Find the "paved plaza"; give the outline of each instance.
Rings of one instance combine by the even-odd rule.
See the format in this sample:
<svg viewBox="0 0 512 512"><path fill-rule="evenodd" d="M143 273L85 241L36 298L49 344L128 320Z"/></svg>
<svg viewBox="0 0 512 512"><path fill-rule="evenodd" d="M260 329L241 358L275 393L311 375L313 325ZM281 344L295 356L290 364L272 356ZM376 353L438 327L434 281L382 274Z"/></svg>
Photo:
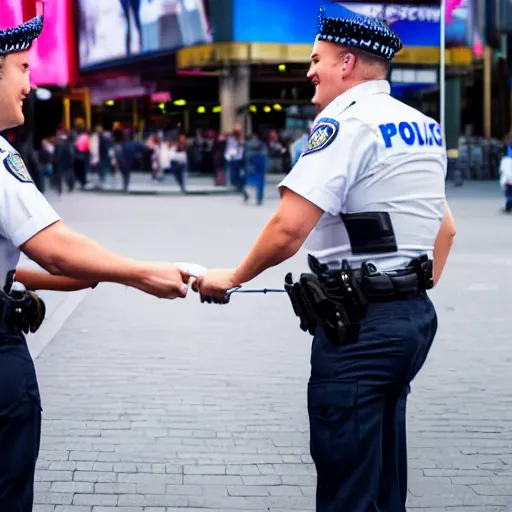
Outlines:
<svg viewBox="0 0 512 512"><path fill-rule="evenodd" d="M239 295L224 307L202 304L192 291L186 301L163 301L115 284L101 284L94 291L47 295L50 315L44 331L30 339L40 381L44 412L43 435L37 474L35 512L209 512L234 511L310 512L314 510L315 470L309 455L306 395L311 337L301 331L285 295ZM461 189L448 185L449 200L459 228L456 243L442 282L431 295L438 311L439 329L429 360L412 387L408 411L410 476L408 510L427 512L506 512L512 503L512 217L501 213L502 201L497 183L466 183ZM238 196L120 195L77 193L52 202L69 225L108 247L134 258L195 262L207 266L235 266L246 253L278 202L277 192L271 186L264 206L245 205ZM305 253L301 251L295 258L257 278L253 284L279 288L287 271L304 271Z"/></svg>

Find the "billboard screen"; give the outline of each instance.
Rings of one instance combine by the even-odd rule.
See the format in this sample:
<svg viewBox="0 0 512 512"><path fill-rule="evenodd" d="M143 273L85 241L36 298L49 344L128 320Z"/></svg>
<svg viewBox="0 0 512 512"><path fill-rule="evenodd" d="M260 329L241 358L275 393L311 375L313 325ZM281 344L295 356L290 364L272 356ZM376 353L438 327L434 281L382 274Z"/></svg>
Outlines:
<svg viewBox="0 0 512 512"><path fill-rule="evenodd" d="M0 7L1 11L0 20L0 30L3 30L14 27L18 25L24 21L23 14L22 6L20 0L0 0Z"/></svg>
<svg viewBox="0 0 512 512"><path fill-rule="evenodd" d="M68 14L69 0L45 0L44 5L45 23L41 35L30 50L29 58L31 82L36 85L52 85L65 86L70 82L70 68L69 64L70 54L69 41L72 40L68 37L69 21ZM24 12L21 0L0 0L0 29L12 28L29 19L35 12Z"/></svg>
<svg viewBox="0 0 512 512"><path fill-rule="evenodd" d="M325 0L283 0L278 2L274 0L234 0L234 41L295 44L313 43L317 27L317 18L320 6L326 4ZM440 45L440 7L433 5L419 5L411 1L411 5L401 5L371 2L336 2L336 5L328 5L327 13L335 12L340 16L353 15L358 13L382 19L400 36L405 46L435 47ZM467 5L470 0L451 0L447 14L446 40L448 45L467 45ZM270 14L261 17L261 12Z"/></svg>
<svg viewBox="0 0 512 512"><path fill-rule="evenodd" d="M186 46L211 42L212 36L206 14L205 0L100 0L77 0L79 9L79 64L82 69L132 57L140 57L155 53L173 50Z"/></svg>
<svg viewBox="0 0 512 512"><path fill-rule="evenodd" d="M41 35L32 49L30 55L31 81L37 85L50 85L67 86L70 81L70 60L75 60L72 39L69 35L73 29L70 27L71 19L69 11L70 5L69 0L45 0L44 5L45 24Z"/></svg>

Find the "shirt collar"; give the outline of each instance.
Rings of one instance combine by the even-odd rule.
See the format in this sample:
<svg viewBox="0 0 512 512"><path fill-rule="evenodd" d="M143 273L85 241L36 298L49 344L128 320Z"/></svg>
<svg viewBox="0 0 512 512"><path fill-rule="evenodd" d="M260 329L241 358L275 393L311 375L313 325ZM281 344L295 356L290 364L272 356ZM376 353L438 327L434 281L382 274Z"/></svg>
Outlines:
<svg viewBox="0 0 512 512"><path fill-rule="evenodd" d="M356 85L336 98L317 116L317 120L323 117L333 117L339 114L348 108L352 104L360 100L365 97L371 96L377 94L390 94L391 90L391 86L387 80L372 80Z"/></svg>

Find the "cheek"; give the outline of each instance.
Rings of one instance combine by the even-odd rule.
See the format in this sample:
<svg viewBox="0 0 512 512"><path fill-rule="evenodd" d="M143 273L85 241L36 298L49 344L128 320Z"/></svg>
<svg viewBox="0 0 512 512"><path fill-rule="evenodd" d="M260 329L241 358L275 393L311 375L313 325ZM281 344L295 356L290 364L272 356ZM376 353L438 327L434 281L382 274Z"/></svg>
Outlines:
<svg viewBox="0 0 512 512"><path fill-rule="evenodd" d="M16 96L15 90L16 91L15 83L11 81L8 76L4 75L0 81L0 97L3 105L9 105L14 103Z"/></svg>
<svg viewBox="0 0 512 512"><path fill-rule="evenodd" d="M336 89L338 89L341 84L343 80L340 74L340 73L339 69L334 69L330 71L329 83L330 83L331 88Z"/></svg>
<svg viewBox="0 0 512 512"><path fill-rule="evenodd" d="M9 90L10 89L6 86L7 84L5 78L5 76L3 76L0 80L0 103L4 106L7 101L10 95Z"/></svg>
<svg viewBox="0 0 512 512"><path fill-rule="evenodd" d="M327 85L330 85L335 78L335 74L331 66L325 66L319 71L319 75L322 81L327 83ZM326 85L325 83L323 84Z"/></svg>

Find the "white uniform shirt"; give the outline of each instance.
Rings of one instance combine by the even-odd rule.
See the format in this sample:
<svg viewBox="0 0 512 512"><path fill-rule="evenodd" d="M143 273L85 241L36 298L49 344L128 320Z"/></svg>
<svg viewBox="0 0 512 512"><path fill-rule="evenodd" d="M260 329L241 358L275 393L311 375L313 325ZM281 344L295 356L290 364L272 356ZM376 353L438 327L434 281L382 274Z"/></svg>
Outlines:
<svg viewBox="0 0 512 512"><path fill-rule="evenodd" d="M7 272L16 269L20 255L19 247L43 229L59 220L59 217L33 183L19 155L9 143L0 136L0 286L5 286Z"/></svg>
<svg viewBox="0 0 512 512"><path fill-rule="evenodd" d="M309 149L301 157L279 187L286 187L312 202L325 212L306 242L305 248L322 263L339 263L345 258L357 268L363 261L374 262L380 271L402 268L414 257L426 253L432 256L433 246L444 215L445 185L447 158L439 123L390 96L390 85L385 79L361 84L340 95L319 114L311 131ZM389 212L399 250L393 253L353 255L348 235L339 213L373 212Z"/></svg>
<svg viewBox="0 0 512 512"><path fill-rule="evenodd" d="M503 190L505 190L506 185L512 185L512 158L508 156L503 156L500 162L500 185Z"/></svg>

